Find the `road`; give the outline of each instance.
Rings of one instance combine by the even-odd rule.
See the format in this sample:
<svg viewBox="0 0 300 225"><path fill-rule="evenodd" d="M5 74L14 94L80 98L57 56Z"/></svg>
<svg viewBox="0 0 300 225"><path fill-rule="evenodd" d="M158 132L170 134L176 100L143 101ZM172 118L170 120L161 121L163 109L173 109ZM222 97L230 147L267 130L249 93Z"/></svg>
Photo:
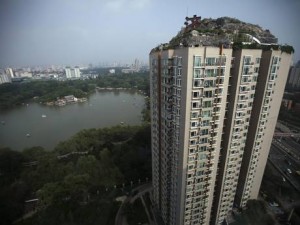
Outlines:
<svg viewBox="0 0 300 225"><path fill-rule="evenodd" d="M281 176L285 178L285 180L289 182L294 188L300 192L300 182L299 175L295 174L297 173L295 172L300 170L300 162L299 160L294 158L291 154L288 154L290 148L288 148L283 144L277 140L273 140L270 153L269 160L273 165L281 174ZM292 173L288 173L287 169L290 169Z"/></svg>

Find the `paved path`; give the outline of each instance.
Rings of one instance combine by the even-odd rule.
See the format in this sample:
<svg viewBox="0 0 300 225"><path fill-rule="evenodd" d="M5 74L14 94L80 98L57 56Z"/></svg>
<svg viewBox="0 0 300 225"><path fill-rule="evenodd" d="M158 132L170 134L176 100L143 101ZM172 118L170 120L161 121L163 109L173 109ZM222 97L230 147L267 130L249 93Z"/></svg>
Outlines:
<svg viewBox="0 0 300 225"><path fill-rule="evenodd" d="M141 197L141 196L147 192L151 191L152 187L151 183L147 183L133 189L131 193L135 193L133 192L137 191L139 192L134 196L128 196L122 203L117 213L115 221L115 225L127 225L126 217L123 212L126 203L133 203L136 199ZM147 208L145 208L146 213L149 219ZM149 220L151 225L152 220L151 222L150 218ZM142 201L143 203L143 200Z"/></svg>

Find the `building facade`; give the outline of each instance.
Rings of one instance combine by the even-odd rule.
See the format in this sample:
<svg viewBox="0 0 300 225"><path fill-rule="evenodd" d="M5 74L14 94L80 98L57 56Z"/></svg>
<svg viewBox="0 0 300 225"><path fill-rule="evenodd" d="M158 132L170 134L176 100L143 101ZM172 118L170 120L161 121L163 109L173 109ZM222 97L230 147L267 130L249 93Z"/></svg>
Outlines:
<svg viewBox="0 0 300 225"><path fill-rule="evenodd" d="M10 75L0 73L0 84L7 83L11 83L11 79Z"/></svg>
<svg viewBox="0 0 300 225"><path fill-rule="evenodd" d="M81 75L80 68L78 67L73 68L67 67L65 69L65 74L67 79L77 79L81 77Z"/></svg>
<svg viewBox="0 0 300 225"><path fill-rule="evenodd" d="M10 76L10 78L14 78L15 76L13 71L12 68L6 68L6 70L5 71L8 76Z"/></svg>
<svg viewBox="0 0 300 225"><path fill-rule="evenodd" d="M290 90L294 90L299 91L300 89L300 61L298 61L297 64L291 67L290 70L288 78L287 87Z"/></svg>
<svg viewBox="0 0 300 225"><path fill-rule="evenodd" d="M256 199L260 186L269 151L291 59L291 55L280 50L244 49L233 49L231 45L217 47L212 45L190 45L161 46L151 51L150 56L150 72L152 155L152 172L153 192L152 199L165 224L175 225L212 224L220 224L225 220L235 204L238 207L244 207L248 199Z"/></svg>

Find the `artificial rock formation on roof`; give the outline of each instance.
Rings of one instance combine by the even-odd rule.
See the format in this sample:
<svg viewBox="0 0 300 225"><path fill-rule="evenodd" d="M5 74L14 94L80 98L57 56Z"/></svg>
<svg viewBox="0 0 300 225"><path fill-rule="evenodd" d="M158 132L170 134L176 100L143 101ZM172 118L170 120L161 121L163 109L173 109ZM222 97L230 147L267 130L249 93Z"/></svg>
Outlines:
<svg viewBox="0 0 300 225"><path fill-rule="evenodd" d="M233 43L240 42L264 44L276 44L278 40L269 30L263 30L260 26L248 23L243 22L237 19L228 17L223 17L216 19L207 18L203 19L196 16L190 17L186 17L185 27L181 29L181 31L168 43L164 46L174 48L182 46L218 46L222 43L224 47L231 47Z"/></svg>

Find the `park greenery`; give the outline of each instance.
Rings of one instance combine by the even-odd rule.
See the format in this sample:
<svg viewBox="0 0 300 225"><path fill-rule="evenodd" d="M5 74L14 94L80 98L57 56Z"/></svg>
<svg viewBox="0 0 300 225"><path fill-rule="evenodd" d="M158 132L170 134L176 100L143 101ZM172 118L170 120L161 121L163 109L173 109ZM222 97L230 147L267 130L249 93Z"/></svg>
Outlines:
<svg viewBox="0 0 300 225"><path fill-rule="evenodd" d="M114 224L117 211L120 205L115 199L122 195L130 195L131 189L145 182L149 182L151 177L151 151L149 98L145 98L146 106L142 113L144 123L140 126L126 126L122 125L108 128L82 130L68 140L61 142L51 151L47 151L43 148L38 146L26 149L20 152L7 148L0 149L0 212L1 224L6 225L12 224L21 225L34 224L41 225L64 224L73 225ZM120 88L137 89L149 95L149 81L148 74L102 75L95 79L60 81L35 81L5 84L0 85L0 109L8 108L31 101L46 102L67 95L73 95L77 97L86 97L98 87L103 88Z"/></svg>
<svg viewBox="0 0 300 225"><path fill-rule="evenodd" d="M115 216L120 204L114 200L118 196L130 193L130 189L137 185L150 180L151 172L150 127L147 123L141 126L118 126L109 128L82 130L70 139L57 145L53 151L46 151L41 147L34 147L17 152L7 148L0 149L0 212L1 224L5 225L14 223L18 225L37 224L68 224L72 225L80 224L84 225L103 224L114 224ZM40 199L33 205L24 202L30 199Z"/></svg>
<svg viewBox="0 0 300 225"><path fill-rule="evenodd" d="M149 93L149 80L148 73L135 73L133 74L100 75L97 79L75 80L65 80L67 81L49 80L45 81L39 80L26 81L18 83L6 83L0 85L0 109L10 108L14 106L23 104L32 101L36 101L40 103L44 103L57 100L59 98L69 95L73 95L78 98L87 97L93 92L95 91L96 87L105 88L121 88L141 90L148 95Z"/></svg>

